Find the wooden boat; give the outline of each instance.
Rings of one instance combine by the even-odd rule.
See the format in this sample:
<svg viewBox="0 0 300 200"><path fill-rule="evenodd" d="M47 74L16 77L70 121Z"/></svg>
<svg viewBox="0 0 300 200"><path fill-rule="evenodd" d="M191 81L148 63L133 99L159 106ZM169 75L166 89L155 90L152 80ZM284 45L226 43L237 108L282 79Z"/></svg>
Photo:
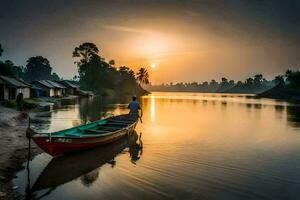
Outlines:
<svg viewBox="0 0 300 200"><path fill-rule="evenodd" d="M126 115L121 115L101 120L98 120L94 122L79 126L57 132L44 134L45 133L37 133L29 127L27 130L27 135L30 135L34 142L42 149L50 155L55 156L75 151L86 149L105 144L110 143L131 132L134 131L138 121L137 117L128 114Z"/></svg>
<svg viewBox="0 0 300 200"><path fill-rule="evenodd" d="M44 189L49 188L55 188L58 186L73 180L90 172L100 167L105 164L110 162L129 145L128 143L129 139L128 137L124 137L112 143L84 151L79 152L75 154L69 154L53 158L51 160L37 179L31 189L31 191L35 191ZM67 171L69 173L64 173Z"/></svg>

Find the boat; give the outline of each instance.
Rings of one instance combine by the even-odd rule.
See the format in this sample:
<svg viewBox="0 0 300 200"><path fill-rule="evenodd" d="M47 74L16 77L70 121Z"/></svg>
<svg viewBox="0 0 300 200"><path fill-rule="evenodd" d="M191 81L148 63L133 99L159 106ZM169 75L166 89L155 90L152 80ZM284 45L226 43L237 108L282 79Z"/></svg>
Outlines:
<svg viewBox="0 0 300 200"><path fill-rule="evenodd" d="M47 153L53 156L56 156L76 151L92 148L101 145L107 144L115 141L124 136L129 134L133 132L138 122L138 117L127 114L125 115L121 115L99 120L86 124L68 129L56 132L50 133L38 133L29 126L27 130L27 136L31 137L36 144L43 150Z"/></svg>
<svg viewBox="0 0 300 200"><path fill-rule="evenodd" d="M123 152L129 153L133 151L138 151L133 154L141 154L142 148L141 133L139 136L135 130L127 137L123 137L116 141L108 144L72 154L68 154L52 158L47 165L39 175L31 187L30 176L27 180L29 180L27 188L31 188L26 191L26 195L27 199L34 199L32 198L38 199L36 195L42 195L38 192L44 193L47 195L61 185L69 182L75 180L80 177L83 185L85 185L83 181L86 176L90 177L96 173L96 177L93 177L93 181L98 178L99 171L103 165L108 164L112 166L112 167L118 164L115 158ZM30 175L30 168L27 168L27 176ZM136 148L137 145L140 148ZM129 157L132 159L132 155ZM29 159L27 164L30 162Z"/></svg>

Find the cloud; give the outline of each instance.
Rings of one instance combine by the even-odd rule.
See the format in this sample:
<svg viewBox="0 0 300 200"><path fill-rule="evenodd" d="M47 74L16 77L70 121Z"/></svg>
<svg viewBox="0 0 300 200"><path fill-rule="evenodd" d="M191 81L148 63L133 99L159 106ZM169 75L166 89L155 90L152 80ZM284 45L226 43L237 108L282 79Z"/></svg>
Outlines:
<svg viewBox="0 0 300 200"><path fill-rule="evenodd" d="M144 29L140 29L123 26L115 25L104 25L103 28L115 31L124 32L134 33L145 34L152 35L157 34L153 31L146 30Z"/></svg>

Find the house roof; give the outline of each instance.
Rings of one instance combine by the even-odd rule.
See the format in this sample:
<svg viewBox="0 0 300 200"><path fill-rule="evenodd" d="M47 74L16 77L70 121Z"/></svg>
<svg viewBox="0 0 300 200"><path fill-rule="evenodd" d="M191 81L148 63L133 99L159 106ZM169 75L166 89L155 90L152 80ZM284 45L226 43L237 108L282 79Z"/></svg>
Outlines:
<svg viewBox="0 0 300 200"><path fill-rule="evenodd" d="M19 80L15 78L6 76L0 75L0 79L5 83L9 85L14 87L21 88L27 87L30 85L21 80Z"/></svg>
<svg viewBox="0 0 300 200"><path fill-rule="evenodd" d="M71 81L64 80L59 82L67 87L78 88L79 86L71 82Z"/></svg>
<svg viewBox="0 0 300 200"><path fill-rule="evenodd" d="M39 81L34 81L33 84L37 82L38 83L48 88L53 88L55 87L51 84L46 81L48 80L37 80Z"/></svg>
<svg viewBox="0 0 300 200"><path fill-rule="evenodd" d="M66 87L61 84L58 83L53 81L47 80L37 80L39 81L34 81L39 83L40 83L40 84L45 86L45 87L53 89L51 88L54 88L65 89Z"/></svg>
<svg viewBox="0 0 300 200"><path fill-rule="evenodd" d="M41 90L43 89L35 85L33 85L32 84L31 89Z"/></svg>
<svg viewBox="0 0 300 200"><path fill-rule="evenodd" d="M63 85L59 83L53 81L47 80L47 82L54 86L56 88L64 89L67 88Z"/></svg>

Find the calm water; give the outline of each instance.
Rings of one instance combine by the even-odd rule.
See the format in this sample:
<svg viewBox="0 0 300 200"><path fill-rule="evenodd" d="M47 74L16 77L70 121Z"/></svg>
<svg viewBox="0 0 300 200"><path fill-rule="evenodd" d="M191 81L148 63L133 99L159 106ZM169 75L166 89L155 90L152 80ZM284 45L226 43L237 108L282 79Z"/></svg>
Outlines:
<svg viewBox="0 0 300 200"><path fill-rule="evenodd" d="M48 155L43 153L35 157L29 164L29 170L25 169L18 173L14 183L19 186L19 191L25 196L25 191L29 184L32 192L27 194L29 198L59 199L231 199L300 199L300 107L283 102L265 99L256 99L250 96L239 95L186 93L154 93L140 100L144 111L143 124L139 123L134 134L111 145L74 155L53 159ZM119 114L127 112L124 98L119 105L109 100L85 99L72 106L66 106L55 111L39 113L33 125L41 131L52 131L59 130L98 119L113 114Z"/></svg>

